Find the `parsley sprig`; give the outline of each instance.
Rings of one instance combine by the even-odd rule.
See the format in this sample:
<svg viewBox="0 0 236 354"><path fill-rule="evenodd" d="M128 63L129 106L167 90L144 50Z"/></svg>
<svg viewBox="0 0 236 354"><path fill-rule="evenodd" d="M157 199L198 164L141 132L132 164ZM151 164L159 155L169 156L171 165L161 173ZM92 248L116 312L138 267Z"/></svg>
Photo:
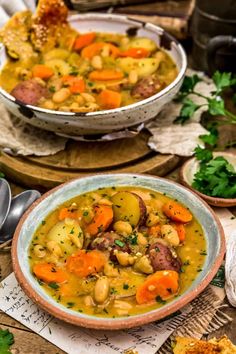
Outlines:
<svg viewBox="0 0 236 354"><path fill-rule="evenodd" d="M231 164L222 156L214 157L212 151L208 149L197 146L195 149L195 155L196 159L200 162L200 166L199 170L195 173L193 182L191 186L200 192L209 196L215 197L228 198L236 198L236 172ZM211 133L210 135L215 136ZM213 143L210 145L214 146Z"/></svg>
<svg viewBox="0 0 236 354"><path fill-rule="evenodd" d="M205 106L209 114L213 116L220 115L227 117L226 123L231 123L236 124L236 115L226 109L224 99L222 98L222 94L223 90L236 84L236 78L232 77L232 74L223 72L216 71L212 78L216 88L214 92L211 92L211 96L206 96L196 91L195 86L202 80L198 75L194 75L190 77L186 76L183 83L179 94L178 99L183 105L181 109L180 114L175 120L175 123L183 124L190 119L197 110L201 107ZM196 104L192 99L187 96L192 95L198 96L204 99L204 103L200 104Z"/></svg>
<svg viewBox="0 0 236 354"><path fill-rule="evenodd" d="M7 329L8 330L4 330L0 329L0 353L3 354L10 354L10 346L14 343L14 339L13 334Z"/></svg>

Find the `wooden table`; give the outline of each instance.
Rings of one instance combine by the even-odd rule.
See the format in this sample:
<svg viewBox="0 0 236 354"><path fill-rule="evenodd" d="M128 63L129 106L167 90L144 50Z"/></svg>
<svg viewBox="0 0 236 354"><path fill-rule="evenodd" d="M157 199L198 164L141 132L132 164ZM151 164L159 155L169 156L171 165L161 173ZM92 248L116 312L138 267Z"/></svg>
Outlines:
<svg viewBox="0 0 236 354"><path fill-rule="evenodd" d="M65 353L52 344L30 330L18 322L2 312L0 312L0 328L5 329L9 329L14 335L15 343L12 347L12 354L60 354ZM230 306L225 309L225 314L226 313L233 318L232 322L226 325L210 335L209 338L214 336L219 337L225 333L236 345L236 310ZM2 280L12 272L12 268L10 251L6 251L8 252L0 253L0 280ZM18 193L23 189L13 184L11 186L14 194ZM176 180L178 175L178 170L175 170L167 177ZM231 210L236 216L236 209Z"/></svg>

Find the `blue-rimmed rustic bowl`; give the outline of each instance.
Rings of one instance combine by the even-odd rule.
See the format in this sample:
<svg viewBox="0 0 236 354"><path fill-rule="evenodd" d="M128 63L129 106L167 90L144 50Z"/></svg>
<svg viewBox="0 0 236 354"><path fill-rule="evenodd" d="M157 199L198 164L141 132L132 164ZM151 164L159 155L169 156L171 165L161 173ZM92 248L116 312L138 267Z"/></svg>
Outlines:
<svg viewBox="0 0 236 354"><path fill-rule="evenodd" d="M13 239L12 252L13 269L18 280L27 295L45 310L54 316L73 324L90 328L103 329L121 329L134 327L158 320L178 310L196 297L207 286L214 276L222 262L225 251L225 241L222 227L217 217L204 201L184 187L171 181L157 177L151 176L128 174L103 174L74 180L64 184L48 192L35 202L25 214L21 220L17 228ZM69 309L58 303L45 292L31 273L28 258L28 249L33 235L38 226L47 215L59 205L72 198L80 194L101 188L112 186L129 186L144 187L164 193L175 199L177 199L190 209L201 225L205 235L207 246L207 256L202 270L192 284L183 294L161 308L146 312L146 313L128 317L126 316L119 318L100 318L93 316L80 313Z"/></svg>
<svg viewBox="0 0 236 354"><path fill-rule="evenodd" d="M126 34L129 29L137 28L137 36L150 38L167 51L176 64L179 73L175 80L163 90L153 96L139 102L123 107L115 109L86 113L63 112L44 109L39 107L23 104L18 101L12 96L0 87L0 99L13 114L28 123L43 129L70 136L104 134L125 129L147 121L155 117L161 110L164 105L172 100L179 90L183 81L187 65L186 55L182 47L175 38L168 34L165 30L158 26L129 18L125 16L109 14L82 14L69 17L69 23L81 33L91 31ZM6 52L4 46L0 46L0 71L6 62L7 58Z"/></svg>

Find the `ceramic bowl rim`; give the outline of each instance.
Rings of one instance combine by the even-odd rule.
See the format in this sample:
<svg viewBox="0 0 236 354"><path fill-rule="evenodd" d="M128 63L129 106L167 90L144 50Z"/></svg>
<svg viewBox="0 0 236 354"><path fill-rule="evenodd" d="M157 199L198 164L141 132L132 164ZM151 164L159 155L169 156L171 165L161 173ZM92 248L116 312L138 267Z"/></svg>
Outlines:
<svg viewBox="0 0 236 354"><path fill-rule="evenodd" d="M102 119L104 115L110 115L123 112L125 113L139 108L148 104L155 101L164 96L173 89L179 84L183 78L187 69L187 59L186 54L182 46L172 35L167 32L161 27L148 22L143 21L134 19L124 15L108 14L100 14L93 13L89 14L77 14L69 16L68 19L69 22L75 19L78 19L86 17L88 20L91 18L95 20L97 19L101 19L105 21L108 18L113 18L119 20L123 22L130 21L140 26L140 23L144 28L147 27L152 28L161 33L167 37L173 42L175 43L182 60L182 64L178 74L174 81L172 82L165 88L156 94L148 98L144 99L140 101L126 106L114 109L91 112L85 113L67 112L51 110L27 104L26 104L16 99L1 87L0 88L0 93L5 99L9 100L13 103L30 110L40 113L46 113L49 119L55 115L59 116L63 115L69 120L75 118L86 119L87 117L100 116ZM0 48L5 46L2 44L0 44Z"/></svg>
<svg viewBox="0 0 236 354"><path fill-rule="evenodd" d="M220 240L219 241L220 244L218 254L214 261L211 268L204 278L196 287L186 294L175 303L171 302L163 307L153 311L145 313L145 316L127 317L113 320L112 318L99 318L99 321L92 318L83 318L79 315L76 317L67 313L53 305L51 305L42 297L36 291L28 282L28 281L20 267L17 252L17 246L22 226L34 208L42 201L55 192L63 188L74 181L82 179L80 178L76 178L54 188L46 193L33 203L31 207L26 212L21 219L17 227L13 238L11 255L12 255L13 270L20 285L27 295L43 309L55 317L72 324L89 328L110 330L130 328L146 324L163 318L173 313L187 304L203 291L213 278L221 264L225 253L225 240L223 228L218 218L206 202L196 195L195 196L205 207L215 221L218 228ZM166 179L151 175L127 173L114 173L112 174L98 174L101 176L121 176L123 177L128 176L147 177L160 180L158 181L166 181ZM168 180L168 182L181 189L186 190L191 193L188 188L186 188L175 182ZM92 177L95 175L90 175L84 178Z"/></svg>
<svg viewBox="0 0 236 354"><path fill-rule="evenodd" d="M180 180L183 185L199 196L208 203L213 206L226 207L235 206L236 204L236 198L230 198L212 197L200 192L194 188L186 181L185 176L185 172L189 165L197 158L193 157L185 162L181 167L179 173ZM217 152L219 151L215 152L217 155L225 155L232 156L236 158L236 153L228 152Z"/></svg>

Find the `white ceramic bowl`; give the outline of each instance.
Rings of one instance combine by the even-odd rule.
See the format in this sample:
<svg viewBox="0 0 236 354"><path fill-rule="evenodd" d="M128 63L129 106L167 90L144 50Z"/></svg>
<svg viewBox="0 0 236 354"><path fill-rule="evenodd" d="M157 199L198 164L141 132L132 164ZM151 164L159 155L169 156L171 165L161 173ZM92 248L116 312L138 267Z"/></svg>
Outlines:
<svg viewBox="0 0 236 354"><path fill-rule="evenodd" d="M222 262L225 251L225 246L224 233L221 225L217 217L204 201L187 189L169 180L152 176L131 174L100 174L102 175L91 176L74 180L59 186L45 194L32 205L24 215L19 224L14 235L12 247L12 259L14 272L21 286L29 297L30 297L39 305L54 316L67 322L85 327L110 330L115 329L124 329L142 325L154 321L158 320L175 312L192 300L207 286L214 276ZM45 217L63 203L68 200L78 195L101 188L113 186L130 186L143 187L164 193L186 205L198 220L203 229L206 241L207 255L202 270L184 293L174 299L169 303L160 308L149 311L145 313L132 316L125 316L117 318L105 318L88 315L71 310L58 303L46 293L32 274L30 269L27 250L28 251L33 235L37 228Z"/></svg>
<svg viewBox="0 0 236 354"><path fill-rule="evenodd" d="M185 52L177 40L167 33L161 28L152 24L130 19L124 16L105 14L83 14L69 17L69 23L81 33L92 31L125 34L131 28L137 28L137 36L146 37L150 38L167 51L177 65L179 73L175 80L163 90L151 97L131 105L116 109L85 113L63 112L45 109L34 106L22 104L0 87L0 99L12 113L26 122L37 127L51 131L72 136L103 134L128 128L149 120L155 117L160 111L165 104L172 100L179 90L183 81L187 63ZM7 59L4 46L0 46L0 70L2 69Z"/></svg>
<svg viewBox="0 0 236 354"><path fill-rule="evenodd" d="M231 207L236 206L236 198L228 198L212 197L202 193L192 187L192 184L194 179L194 175L198 172L199 168L200 167L199 162L196 158L192 158L184 163L180 170L179 174L181 183L193 191L197 194L209 204L213 206L220 207ZM235 153L227 152L214 152L213 157L221 156L225 158L234 168L236 171L236 155Z"/></svg>

